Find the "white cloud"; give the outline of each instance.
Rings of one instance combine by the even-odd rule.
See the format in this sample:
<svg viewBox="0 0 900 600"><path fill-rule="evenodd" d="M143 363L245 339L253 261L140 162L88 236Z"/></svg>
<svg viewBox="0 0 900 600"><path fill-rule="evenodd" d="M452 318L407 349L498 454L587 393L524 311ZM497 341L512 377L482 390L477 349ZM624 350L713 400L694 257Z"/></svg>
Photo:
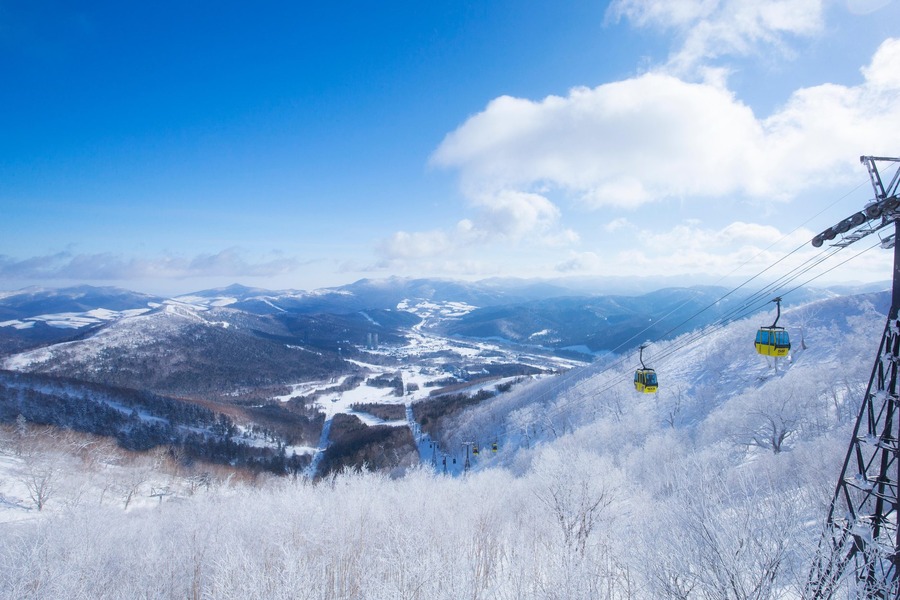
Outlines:
<svg viewBox="0 0 900 600"><path fill-rule="evenodd" d="M604 273L609 267L608 263L601 258L597 253L591 252L572 252L567 260L555 266L556 271L563 273Z"/></svg>
<svg viewBox="0 0 900 600"><path fill-rule="evenodd" d="M890 4L894 0L846 0L846 4L849 11L854 14L865 15L876 11Z"/></svg>
<svg viewBox="0 0 900 600"><path fill-rule="evenodd" d="M639 238L642 246L662 254L669 252L704 251L733 251L734 249L752 247L758 251L782 241L794 247L806 243L812 236L812 232L801 228L787 237L773 226L741 222L734 222L721 229L703 229L697 221L689 221L675 226L671 230L660 232L646 230L639 233Z"/></svg>
<svg viewBox="0 0 900 600"><path fill-rule="evenodd" d="M452 243L449 235L441 230L426 232L411 232L400 231L395 233L389 238L381 242L379 249L381 253L390 258L404 259L430 257L444 253L451 247Z"/></svg>
<svg viewBox="0 0 900 600"><path fill-rule="evenodd" d="M821 32L824 27L824 0L615 0L608 9L608 19L626 19L640 27L651 27L675 32L682 42L669 57L665 70L670 73L689 77L703 71L710 61L727 56L741 57L775 50L783 54L791 54L787 39L799 36L810 36Z"/></svg>
<svg viewBox="0 0 900 600"><path fill-rule="evenodd" d="M435 164L460 169L464 193L471 195L502 189L528 190L544 183L567 191L594 205L636 206L666 196L678 196L702 189L714 194L733 186L723 173L737 172L744 157L743 146L762 134L749 108L735 101L729 91L706 85L686 83L668 75L648 74L637 78L596 87L573 89L567 97L551 96L539 102L505 97L492 101L487 108L447 136L432 157ZM703 176L705 185L700 187L697 176Z"/></svg>
<svg viewBox="0 0 900 600"><path fill-rule="evenodd" d="M513 239L520 239L524 236L536 232L544 233L550 231L559 220L561 210L545 197L538 194L506 189L496 193L480 196L475 202L480 210L482 227L485 235L498 235Z"/></svg>
<svg viewBox="0 0 900 600"><path fill-rule="evenodd" d="M638 26L653 26L667 28L675 27L683 28L703 19L709 18L716 10L720 4L720 0L616 0L609 5L608 16L615 18L626 18Z"/></svg>
<svg viewBox="0 0 900 600"><path fill-rule="evenodd" d="M637 248L604 253L599 251L571 252L568 259L555 265L558 272L606 275L663 275L686 274L722 276L742 267L744 273L754 273L774 263L796 248L800 248L791 258L791 263L786 270L819 252L807 243L813 234L803 228L786 235L773 226L735 221L722 228L709 228L694 220L689 220L662 231L642 230L637 233Z"/></svg>
<svg viewBox="0 0 900 600"><path fill-rule="evenodd" d="M634 227L625 217L621 217L612 220L604 226L604 230L610 233L613 233L625 229L633 228Z"/></svg>
<svg viewBox="0 0 900 600"><path fill-rule="evenodd" d="M900 39L888 39L878 49L869 66L863 67L862 72L871 88L877 90L883 90L887 92L900 90L900 68L897 67L900 60Z"/></svg>
<svg viewBox="0 0 900 600"><path fill-rule="evenodd" d="M857 182L864 176L856 159L862 154L895 155L892 138L885 133L900 129L900 39L887 39L862 69L858 85L824 84L797 90L769 115L758 115L728 88L727 68L715 66L717 60L775 50L789 54L789 44L799 37L816 35L823 30L823 0L696 0L616 0L608 15L676 33L681 41L665 67L630 78L593 87L575 87L567 93L536 100L506 96L496 98L446 136L429 159L432 165L458 171L461 190L474 213L453 229L419 233L397 233L380 247L386 259L458 258L459 252L505 242L570 246L580 241L577 233L562 226L564 210L632 210L667 201L684 215L714 199L726 199L745 210L733 212L737 219L751 206L788 201L798 195ZM753 265L781 258L766 248L782 236L775 228L740 222L709 230L687 221L665 232L638 232L639 250L619 250L614 259L597 247L548 260L559 272L609 272L624 264L659 273L727 271L744 262ZM612 233L635 226L621 216L593 230ZM634 222L658 222L658 214Z"/></svg>
<svg viewBox="0 0 900 600"><path fill-rule="evenodd" d="M540 101L508 97L498 98L447 136L432 156L433 164L459 170L463 192L471 198L502 198L501 194L561 191L591 207L615 206L632 208L662 199L740 196L764 199L788 199L803 190L859 178L858 155L896 152L888 132L900 129L900 76L896 68L900 40L889 39L878 49L869 66L862 69L863 83L854 87L829 84L797 90L780 110L762 120L725 88L711 83L690 83L669 75L653 73L592 88L574 88L566 97L550 96Z"/></svg>
<svg viewBox="0 0 900 600"><path fill-rule="evenodd" d="M379 253L388 260L414 260L453 255L469 247L501 242L519 243L523 240L545 245L559 245L570 244L578 241L578 235L573 231L559 227L560 209L546 198L538 194L505 189L489 194L483 194L472 200L477 215L472 219L462 219L451 231L435 230L424 232L397 232L377 245Z"/></svg>
<svg viewBox="0 0 900 600"><path fill-rule="evenodd" d="M23 281L30 280L84 280L89 281L151 279L173 279L207 277L269 277L296 271L300 266L300 262L294 258L278 256L264 260L252 260L247 258L242 251L236 248L229 248L214 254L201 254L193 257L173 256L150 258L126 257L111 253L77 254L67 251L50 255L21 259L0 255L0 278Z"/></svg>

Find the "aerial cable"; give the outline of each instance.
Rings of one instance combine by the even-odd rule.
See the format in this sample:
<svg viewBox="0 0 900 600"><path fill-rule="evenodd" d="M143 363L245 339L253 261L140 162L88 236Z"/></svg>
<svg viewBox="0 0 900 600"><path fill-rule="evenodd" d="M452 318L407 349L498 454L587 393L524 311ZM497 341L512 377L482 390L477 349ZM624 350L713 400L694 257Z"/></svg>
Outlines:
<svg viewBox="0 0 900 600"><path fill-rule="evenodd" d="M629 373L618 373L604 386L597 389L590 395L558 405L552 410L545 414L546 418L551 419L564 411L578 406L594 399L617 386L627 384L630 378ZM655 364L665 363L670 357L708 334L718 331L733 321L712 324L698 331L696 335L690 335L684 340L678 343L674 341L654 357ZM806 285L848 262L879 246L879 242L847 258L843 261L814 276L787 292L789 293ZM586 382L592 380L611 370L614 366L624 364L625 360L618 360L602 371L594 374ZM500 435L507 436L516 428L506 427ZM759 307L750 307L747 313L737 319L742 318L756 311ZM548 394L541 394L542 398ZM576 384L573 389L581 384ZM834 255L836 251L829 254ZM804 273L810 269L805 269Z"/></svg>
<svg viewBox="0 0 900 600"><path fill-rule="evenodd" d="M792 230L785 234L765 248L761 250L721 278L717 281L721 281L748 264L801 229L804 226L824 213L868 183L868 180L863 180L852 189L848 191L823 208L823 209L798 225ZM805 247L809 240L807 240L783 257L765 269L754 275L707 307L691 317L686 322L702 313L706 309L710 308L719 302L745 286L781 262ZM686 323L682 323L663 335L667 335ZM840 250L833 247L830 250L836 250L832 254Z"/></svg>
<svg viewBox="0 0 900 600"><path fill-rule="evenodd" d="M787 294L806 285L813 280L826 274L854 259L871 250L881 246L883 242L879 241L854 255L828 269L822 273L792 289L785 292Z"/></svg>
<svg viewBox="0 0 900 600"><path fill-rule="evenodd" d="M683 322L660 336L664 337L668 335L739 290L766 272L805 247L810 241L806 240L786 255L720 297L710 304L689 317ZM862 183L855 188L809 219L796 227L791 231L758 252L712 284L716 285L730 276L793 234L811 220L844 198L863 185ZM642 334L649 330L652 326L648 326L609 351L614 353ZM658 319L657 323L663 320L687 304L690 300L686 300Z"/></svg>
<svg viewBox="0 0 900 600"><path fill-rule="evenodd" d="M654 359L663 362L672 355L703 337L720 329L733 322L756 312L768 303L768 299L756 306L753 302L775 288L781 289L840 252L845 246L832 246L806 260L760 290L746 298L736 307L715 322L701 328L678 343L674 341ZM808 240L793 250L669 330L656 338L655 342L660 342L666 337L764 274L806 246ZM719 279L716 284L745 266L853 193L866 183L862 182L825 207L820 211ZM622 367L630 359L623 355L618 359L606 364L594 372L590 365L579 371L578 376L588 375L567 388L574 389L618 367ZM791 293L879 245L875 244L780 295ZM592 398L628 380L625 374L620 374L607 386L595 391ZM558 385L542 392L535 400L543 403L548 396L564 387L565 381L558 381ZM653 326L648 326L609 351L612 355L631 341L649 330ZM588 397L560 406L554 411L545 415L549 418L563 409L580 404L592 397ZM691 300L686 300L655 321L659 323L687 304ZM504 436L512 430L505 429Z"/></svg>
<svg viewBox="0 0 900 600"><path fill-rule="evenodd" d="M708 305L699 310L674 327L657 337L657 341L666 337L744 287L805 247L810 241L806 241L761 271L752 276L736 287L724 294ZM799 266L788 272L790 274L812 261L817 261L814 266L826 260L844 248L838 247L831 247L806 260ZM802 227L805 222L792 231L771 244L718 280L721 281L752 261ZM637 337L649 330L653 326L648 326L614 348L609 352L615 352ZM744 299L743 304L753 301L755 297L766 293L767 289L772 287L773 283L770 283L761 290ZM690 300L686 300L655 321L658 323L687 304ZM775 285L786 276L782 276L774 281ZM736 310L740 310L743 306L739 306ZM852 193L848 192L844 197ZM840 199L832 204L836 204Z"/></svg>
<svg viewBox="0 0 900 600"><path fill-rule="evenodd" d="M743 314L728 322L718 323L706 328L699 330L699 334L690 336L681 343L668 347L654 357L655 361L664 363L666 359L701 338L722 328L731 322L739 320L746 317L755 312L762 306L757 307L751 307ZM798 285L784 292L785 295L803 287L839 267L857 258L863 254L879 246L880 242L870 246L838 263L833 266ZM763 306L770 302L768 300L763 303Z"/></svg>
<svg viewBox="0 0 900 600"><path fill-rule="evenodd" d="M673 347L669 347L656 357L663 361L669 356L699 339L722 328L731 323L747 317L755 313L769 303L770 299L763 299L757 304L739 307L739 311L734 311L718 322L701 329L689 336L682 342ZM801 284L784 292L784 285L776 290L782 295L786 295L803 287L826 274L880 245L879 242L861 251L836 264L828 269L812 277ZM785 281L785 285L795 280L823 262L823 260L819 260L814 264L809 266ZM826 258L833 256L835 252Z"/></svg>
<svg viewBox="0 0 900 600"><path fill-rule="evenodd" d="M785 260L805 246L806 242L750 278L706 306L699 310L656 338L656 342L660 341L676 331L742 288L781 262ZM761 290L742 300L740 304L714 322L701 329L720 323L726 324L736 319L731 318L734 314L739 314L759 297L767 293L766 290L772 288L774 284L769 284ZM799 267L795 267L789 274L810 262L816 260L814 264L800 272L801 275L830 257L843 248L830 248L822 251L817 255L808 259ZM755 312L768 303L768 299L759 307L754 306L750 308L750 312ZM785 276L774 281L777 285ZM790 278L788 283L794 279Z"/></svg>
<svg viewBox="0 0 900 600"><path fill-rule="evenodd" d="M659 341L685 325L785 260L805 247L809 239L774 263L759 272L666 332L655 339ZM868 181L864 180L862 182L826 206L817 213L736 267L727 274L719 278L713 285L717 284L745 266L799 230L805 225L855 192ZM718 320L720 321L742 310L744 306L759 296L767 294L767 290L780 282L786 276L782 276L750 296L744 299L743 303ZM816 256L812 257L788 273L792 273L812 261L816 261L811 268L823 262L842 249L842 247L831 247ZM651 329L654 325L649 325L613 348L609 352L614 354L634 340ZM668 313L657 319L656 323L663 321L688 303L689 299L671 309ZM621 361L615 361L610 364L603 365L594 375L599 375L628 359L623 357ZM585 369L589 372L593 370L589 364ZM760 307L754 307L750 312L756 312ZM789 283L794 279L788 279L785 284ZM810 270L806 268L801 274Z"/></svg>
<svg viewBox="0 0 900 600"><path fill-rule="evenodd" d="M714 322L707 325L692 333L679 343L668 347L655 356L654 360L663 362L669 357L700 339L723 328L727 325L757 312L770 302L770 298L760 299L781 283L782 288L844 249L843 247L830 247L824 249L761 290L744 299L740 304ZM565 387L574 390L606 372L622 369L630 359L627 355L623 355L595 370L589 365L579 372L579 377L585 372L589 373L583 381L567 386L565 381L559 381L552 388L542 391L536 400L544 403L546 399ZM806 242L719 298L655 339L652 343L659 343L667 336L697 317L804 247ZM855 256L808 280L805 285L855 257ZM657 323L676 311L689 301L684 301L658 320ZM650 329L649 326L629 339L633 339ZM609 352L613 353L624 345L627 340ZM780 295L785 295L803 286L798 286ZM613 382L610 386L599 391L605 391L619 382ZM622 374L622 382L628 378Z"/></svg>
<svg viewBox="0 0 900 600"><path fill-rule="evenodd" d="M826 206L817 213L798 225L792 230L762 249L711 284L715 286L758 258L766 252L794 234L807 224L846 198L866 184L869 180L863 180L853 188ZM685 321L666 333L662 337L666 336L716 304L742 288L761 275L781 262L802 249L808 244L808 239L786 255L762 271L754 275L732 290L720 297L713 303L691 316ZM648 326L613 348L609 352L614 353L649 330L653 326ZM657 320L657 324L687 304L690 300L685 300ZM840 250L833 247L829 250Z"/></svg>

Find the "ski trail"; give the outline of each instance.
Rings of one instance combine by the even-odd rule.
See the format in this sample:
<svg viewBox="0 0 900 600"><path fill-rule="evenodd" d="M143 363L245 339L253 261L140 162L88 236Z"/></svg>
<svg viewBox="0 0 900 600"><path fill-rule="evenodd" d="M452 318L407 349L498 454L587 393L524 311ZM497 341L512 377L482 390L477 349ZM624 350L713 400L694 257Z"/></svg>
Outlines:
<svg viewBox="0 0 900 600"><path fill-rule="evenodd" d="M306 478L312 480L316 474L320 463L328 446L328 440L330 433L330 429L332 424L333 416L327 418L323 425L323 427L318 445L310 463L306 470L305 475Z"/></svg>
<svg viewBox="0 0 900 600"><path fill-rule="evenodd" d="M420 463L424 463L424 457L422 443L423 438L428 436L422 433L421 428L415 420L413 415L412 404L410 403L405 406L407 423L413 437L416 447Z"/></svg>
<svg viewBox="0 0 900 600"><path fill-rule="evenodd" d="M422 431L420 425L415 421L411 404L406 405L406 418L414 440L419 457L420 464L428 464L437 473L448 473L447 466L447 455L439 449L437 442L433 441L429 434Z"/></svg>

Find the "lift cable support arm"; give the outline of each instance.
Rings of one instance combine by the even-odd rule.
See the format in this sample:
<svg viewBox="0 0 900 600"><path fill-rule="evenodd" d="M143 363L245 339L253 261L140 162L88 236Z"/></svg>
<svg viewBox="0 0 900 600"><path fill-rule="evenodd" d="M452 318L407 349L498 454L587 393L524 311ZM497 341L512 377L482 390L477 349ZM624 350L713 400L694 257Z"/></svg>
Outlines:
<svg viewBox="0 0 900 600"><path fill-rule="evenodd" d="M897 220L899 203L897 195L898 185L900 185L900 169L897 170L886 189L879 173L876 162L900 162L900 158L861 156L860 161L866 166L875 194L874 200L866 205L863 210L857 212L815 236L812 240L813 247L820 247L827 241L832 241L840 235L840 239L830 245L838 247L845 247L882 228ZM895 238L892 234L882 245L886 248L892 247Z"/></svg>
<svg viewBox="0 0 900 600"><path fill-rule="evenodd" d="M777 323L780 318L781 314L780 305L782 299L781 297L777 297L771 301L775 302L777 310L776 317L771 327L773 330L777 325Z"/></svg>

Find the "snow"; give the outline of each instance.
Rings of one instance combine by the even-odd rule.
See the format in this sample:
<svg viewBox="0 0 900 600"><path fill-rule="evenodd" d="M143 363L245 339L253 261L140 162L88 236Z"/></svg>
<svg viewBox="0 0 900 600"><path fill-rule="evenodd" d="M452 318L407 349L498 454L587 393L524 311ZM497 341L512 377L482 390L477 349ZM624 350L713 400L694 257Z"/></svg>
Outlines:
<svg viewBox="0 0 900 600"><path fill-rule="evenodd" d="M35 321L27 321L25 322L17 320L11 320L9 321L0 322L0 327L12 327L19 330L31 328L35 325Z"/></svg>
<svg viewBox="0 0 900 600"><path fill-rule="evenodd" d="M186 323L200 323L215 327L232 327L226 321L208 322L202 315L206 309L193 307L186 304L166 302L159 310L141 309L116 313L119 317L84 339L56 344L48 348L38 348L0 359L0 366L7 369L18 370L26 370L56 358L62 360L77 362L82 364L94 360L108 350L119 352L139 348L159 339L164 332L175 332L183 328Z"/></svg>
<svg viewBox="0 0 900 600"><path fill-rule="evenodd" d="M367 379L382 377L391 379L398 374L404 383L404 396L396 396L394 389L370 386L363 381L351 389L335 390L346 385L347 376L326 381L305 381L291 384L289 393L271 398L284 403L294 397L316 395L315 405L325 416L326 421L314 459L307 472L307 477L315 473L322 454L327 448L332 419L338 414L354 415L367 425L381 425L410 428L417 443L420 458L439 472L444 469L443 459L438 460L434 443L421 432L411 416L412 403L429 399L438 388L428 384L449 377L446 367L465 359L482 359L486 364L494 360L502 364L514 362L531 365L541 369L562 371L584 363L536 353L529 354L487 341L458 340L429 333L429 326L436 319L444 319L449 315L460 314L472 308L461 303L417 303L416 308L423 320L406 333L407 343L402 346L383 346L368 353L391 359L388 366L354 359L347 360L365 371ZM480 372L471 374L476 379L469 383L460 381L453 392L474 394L483 390L494 391L498 385L522 382L523 377L483 377ZM404 419L385 420L363 411L366 404L389 404L406 406L408 416ZM446 472L459 475L462 471L463 461L454 464L451 457L447 462Z"/></svg>
<svg viewBox="0 0 900 600"><path fill-rule="evenodd" d="M334 295L337 296L354 296L353 292L346 290L342 290L327 288L321 288L302 293L297 294L293 297L297 297L301 298L305 296L311 296L309 297L320 296Z"/></svg>
<svg viewBox="0 0 900 600"><path fill-rule="evenodd" d="M464 302L457 302L451 301L439 302L423 300L416 300L406 299L397 304L396 309L410 312L426 320L457 318L461 317L477 308Z"/></svg>
<svg viewBox="0 0 900 600"><path fill-rule="evenodd" d="M265 298L261 298L262 302L276 309L281 312L287 312L286 310L276 305L269 300Z"/></svg>
<svg viewBox="0 0 900 600"><path fill-rule="evenodd" d="M0 480L0 524L33 518L35 511L22 477L17 476L24 469L24 462L22 458L0 452L0 474L4 475Z"/></svg>
<svg viewBox="0 0 900 600"><path fill-rule="evenodd" d="M16 543L0 545L3 578L21 592L40 585L45 597L74 597L85 589L103 589L111 598L150 594L162 580L172 596L249 597L264 589L268 597L295 597L298 589L327 590L343 597L378 598L547 597L548 590L561 597L665 598L660 587L677 580L710 597L725 597L729 584L762 590L761 598L797 597L796 586L809 567L852 424L822 417L830 402L849 403L855 394L816 395L845 378L866 380L885 318L872 312L822 308L815 323L805 325L806 351L796 341L792 360L775 363L755 354L751 343L757 322L744 320L690 341L688 337L649 346L644 358L660 372L660 393L648 397L636 394L628 382L638 355L631 353L521 386L458 416L458 441L438 447L411 422L410 397L387 399L407 405L405 425L412 429L422 461L440 474L446 455L449 473L460 474L464 461L461 440L487 441L468 476L453 479L418 469L399 479L368 473L336 475L318 484L264 477L239 487L220 485L189 493L188 479L156 467L141 479L136 497L125 511L121 489L140 468L100 461L100 467L64 469L65 482L39 514L19 477L24 463L0 446L0 521ZM790 403L820 420L795 443L780 454L744 448L734 437L758 398L781 388L791 393ZM348 408L356 396L384 400L389 391L363 386L323 400L333 415ZM456 349L457 342L419 334L407 348L383 350L398 357L427 348ZM425 381L440 364L400 367L404 382ZM310 453L327 448L330 418L317 447L288 447L287 452ZM296 383L295 392L333 386L345 380ZM496 456L488 450L491 436L507 433ZM796 332L801 315L787 312L784 323ZM394 373L396 369L358 362L375 373ZM585 509L586 501L603 500L596 513ZM682 410L671 424L663 420L674 407Z"/></svg>
<svg viewBox="0 0 900 600"><path fill-rule="evenodd" d="M0 362L0 366L5 369L23 371L27 370L33 365L47 362L53 358L53 353L49 349L44 348L10 356ZM57 347L63 345L57 343Z"/></svg>
<svg viewBox="0 0 900 600"><path fill-rule="evenodd" d="M42 322L49 326L59 328L78 329L89 326L96 325L146 313L150 308L131 309L120 311L99 308L83 312L75 312L44 314L28 317L22 320L11 320L0 323L0 327L12 327L16 329L26 329L32 327L38 322Z"/></svg>
<svg viewBox="0 0 900 600"><path fill-rule="evenodd" d="M374 325L379 326L380 324L371 317L368 313L364 311L360 311L360 314L364 317L370 322Z"/></svg>
<svg viewBox="0 0 900 600"><path fill-rule="evenodd" d="M534 338L545 337L553 334L553 331L549 329L543 329L543 330L533 333L528 337L532 339Z"/></svg>

